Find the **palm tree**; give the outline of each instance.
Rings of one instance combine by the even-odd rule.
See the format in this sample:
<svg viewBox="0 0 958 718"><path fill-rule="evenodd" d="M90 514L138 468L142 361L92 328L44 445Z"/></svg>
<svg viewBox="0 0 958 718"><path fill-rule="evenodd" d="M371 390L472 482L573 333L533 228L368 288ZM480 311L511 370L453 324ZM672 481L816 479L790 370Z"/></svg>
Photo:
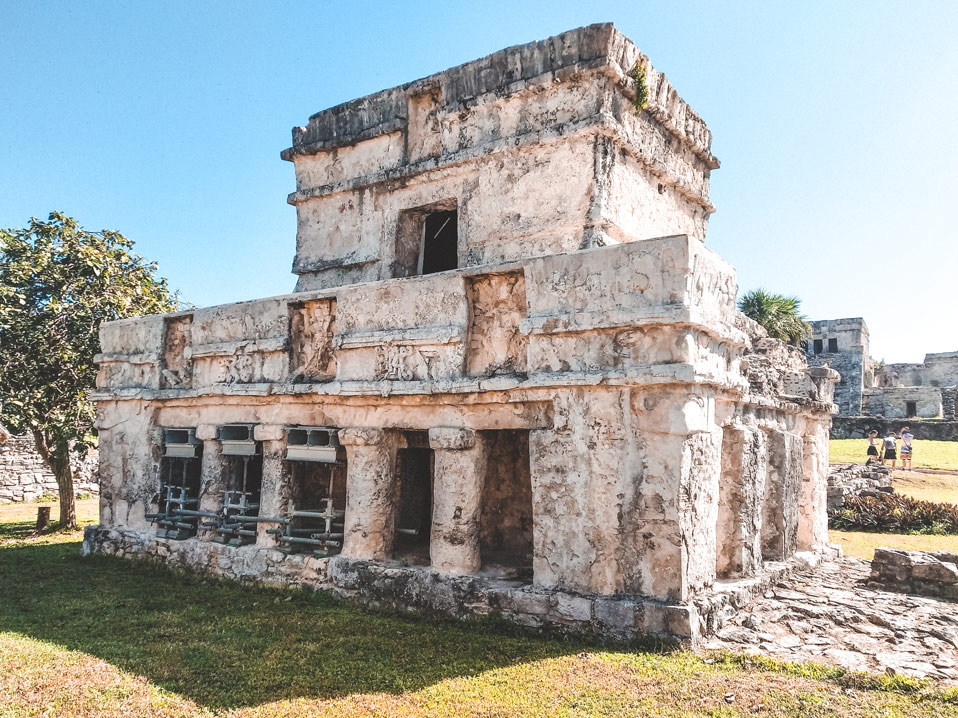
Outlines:
<svg viewBox="0 0 958 718"><path fill-rule="evenodd" d="M800 314L801 299L766 292L762 287L748 292L741 297L738 303L739 310L765 328L770 337L776 338L798 347L811 333L811 328L805 317Z"/></svg>

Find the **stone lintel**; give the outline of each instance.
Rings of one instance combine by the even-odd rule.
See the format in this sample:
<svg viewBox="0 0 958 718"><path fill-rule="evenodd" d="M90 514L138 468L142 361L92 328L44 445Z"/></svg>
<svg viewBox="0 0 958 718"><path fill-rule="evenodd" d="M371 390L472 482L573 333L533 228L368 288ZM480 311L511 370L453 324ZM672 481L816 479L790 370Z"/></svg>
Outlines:
<svg viewBox="0 0 958 718"><path fill-rule="evenodd" d="M353 427L339 430L338 437L340 444L346 446L373 446L381 444L385 438L385 433L382 429L369 427Z"/></svg>
<svg viewBox="0 0 958 718"><path fill-rule="evenodd" d="M253 430L253 438L257 441L278 441L284 439L285 429L285 425L269 424L257 424Z"/></svg>
<svg viewBox="0 0 958 718"><path fill-rule="evenodd" d="M476 442L476 433L473 429L467 428L441 427L429 428L429 444L432 449L461 450L470 449L474 447Z"/></svg>
<svg viewBox="0 0 958 718"><path fill-rule="evenodd" d="M216 439L217 433L217 427L213 424L198 424L195 433L197 439L204 441L210 441Z"/></svg>

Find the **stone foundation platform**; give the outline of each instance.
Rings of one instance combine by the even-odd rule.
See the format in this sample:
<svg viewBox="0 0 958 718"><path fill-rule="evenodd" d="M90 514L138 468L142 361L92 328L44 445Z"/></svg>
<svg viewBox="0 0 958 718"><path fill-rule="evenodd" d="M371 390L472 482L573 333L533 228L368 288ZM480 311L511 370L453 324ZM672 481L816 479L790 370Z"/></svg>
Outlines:
<svg viewBox="0 0 958 718"><path fill-rule="evenodd" d="M370 562L341 557L319 558L252 545L236 547L194 539L182 541L160 538L151 533L90 526L85 528L82 553L160 560L169 566L263 585L299 587L325 591L376 610L410 611L462 619L472 616L496 615L527 629L627 643L639 640L655 640L693 647L722 627L740 609L795 572L807 571L819 565L826 554L800 553L787 562L768 562L762 575L736 581L717 582L710 591L701 593L688 603L674 604L636 596L587 595L561 589L537 587L526 581L480 575L461 576L438 573L425 566L405 566L397 562Z"/></svg>

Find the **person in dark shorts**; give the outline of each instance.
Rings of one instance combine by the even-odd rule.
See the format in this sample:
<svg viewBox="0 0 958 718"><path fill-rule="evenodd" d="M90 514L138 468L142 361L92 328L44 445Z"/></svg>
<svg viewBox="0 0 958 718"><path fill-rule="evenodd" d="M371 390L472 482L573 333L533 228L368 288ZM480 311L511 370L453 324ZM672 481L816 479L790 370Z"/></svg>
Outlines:
<svg viewBox="0 0 958 718"><path fill-rule="evenodd" d="M890 432L883 440L883 445L884 451L882 457L882 464L886 464L886 461L891 460L892 469L897 468L897 437L894 432Z"/></svg>
<svg viewBox="0 0 958 718"><path fill-rule="evenodd" d="M902 428L901 437L902 444L900 450L903 470L911 470L912 466L912 456L913 452L912 443L914 436L910 431L910 427L907 426Z"/></svg>
<svg viewBox="0 0 958 718"><path fill-rule="evenodd" d="M880 441L878 438L878 430L873 430L868 433L867 462L868 463L878 462L880 456L879 447Z"/></svg>

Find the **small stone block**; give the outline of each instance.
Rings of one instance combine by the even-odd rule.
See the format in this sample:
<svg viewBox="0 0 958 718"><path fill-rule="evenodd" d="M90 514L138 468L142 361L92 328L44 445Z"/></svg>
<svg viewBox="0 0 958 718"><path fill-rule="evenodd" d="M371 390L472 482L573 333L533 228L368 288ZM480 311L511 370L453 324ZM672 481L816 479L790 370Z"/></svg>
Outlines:
<svg viewBox="0 0 958 718"><path fill-rule="evenodd" d="M588 599L563 593L556 594L556 605L555 612L558 617L563 619L577 621L587 621L591 620L592 614L592 601Z"/></svg>
<svg viewBox="0 0 958 718"><path fill-rule="evenodd" d="M429 446L434 449L461 450L472 448L475 446L475 431L467 428L439 427L434 427L429 430Z"/></svg>

